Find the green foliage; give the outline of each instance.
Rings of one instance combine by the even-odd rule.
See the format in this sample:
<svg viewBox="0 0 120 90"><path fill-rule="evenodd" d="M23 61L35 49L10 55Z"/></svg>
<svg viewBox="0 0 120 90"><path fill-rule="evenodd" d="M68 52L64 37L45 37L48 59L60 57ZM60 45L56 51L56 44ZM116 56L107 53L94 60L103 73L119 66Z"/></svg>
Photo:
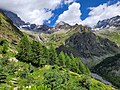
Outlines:
<svg viewBox="0 0 120 90"><path fill-rule="evenodd" d="M90 76L86 75L81 75L71 72L68 71L60 67L55 66L54 65L51 69L43 74L45 79L44 82L45 86L46 85L53 90L112 90L112 88L110 88L110 87L99 82L91 78Z"/></svg>
<svg viewBox="0 0 120 90"><path fill-rule="evenodd" d="M43 54L44 54L42 45L38 42L37 41L33 41L32 45L31 46L31 53L32 53L30 57L31 57L31 60L32 64L39 66L41 66L41 67L46 64L46 62L43 56Z"/></svg>
<svg viewBox="0 0 120 90"><path fill-rule="evenodd" d="M69 56L66 54L64 54L64 52L59 53L61 54L57 54L57 53L54 46L51 43L51 45L48 50L47 48L42 46L39 42L35 41L32 42L32 45L29 41L26 36L22 38L20 42L18 53L18 55L16 56L18 60L25 62L27 62L33 64L35 66L39 67L43 67L43 66L48 64L49 65L55 65L62 66L74 72L81 74L81 73L88 74L89 74L89 71L87 67L83 64L79 58L75 58L71 53L71 56Z"/></svg>
<svg viewBox="0 0 120 90"><path fill-rule="evenodd" d="M62 66L70 70L71 71L81 74L84 73L85 74L89 74L89 69L81 62L80 58L75 58L71 53L71 55L69 58L68 54L64 54L63 52L60 52L59 57L59 61L58 65L61 66Z"/></svg>
<svg viewBox="0 0 120 90"><path fill-rule="evenodd" d="M28 36L26 36L22 37L22 38L19 45L18 53L16 57L17 58L21 61L26 62L30 62L31 48L30 42L29 41L27 37Z"/></svg>
<svg viewBox="0 0 120 90"><path fill-rule="evenodd" d="M45 79L44 83L53 90L54 88L54 90L58 90L64 87L61 85L64 84L68 81L69 77L70 77L68 73L66 72L59 71L59 68L55 66L51 68L54 68L48 72L44 74Z"/></svg>
<svg viewBox="0 0 120 90"><path fill-rule="evenodd" d="M96 80L92 78L88 75L80 74L80 75L76 73L72 72L61 67L55 66L47 66L40 68L36 68L34 67L30 64L25 63L21 62L6 62L7 59L1 59L0 61L0 65L3 65L0 68L2 68L0 72L1 72L2 76L2 78L0 78L0 81L2 81L2 83L0 83L0 90L12 90L16 88L17 86L18 90L98 90L115 90L115 89ZM4 84L3 82L4 80Z"/></svg>
<svg viewBox="0 0 120 90"><path fill-rule="evenodd" d="M6 54L8 51L8 42L5 40L0 40L0 54Z"/></svg>
<svg viewBox="0 0 120 90"><path fill-rule="evenodd" d="M120 71L120 54L116 54L115 56L109 57L105 59L100 63L94 67L93 72L94 72L100 75L105 78L105 79L109 81L114 85L120 88L120 73L119 75Z"/></svg>
<svg viewBox="0 0 120 90"><path fill-rule="evenodd" d="M49 49L48 49L40 44L40 43L36 41L30 42L27 36L23 36L19 44L18 51L16 57L19 61L18 62L10 61L9 58L11 57L9 57L11 53L9 53L9 45L5 42L7 41L0 41L0 54L5 54L2 59L1 57L0 60L0 90L26 90L96 90L95 86L96 88L100 90L111 90L111 89L115 90L115 89L109 86L103 84L98 81L93 79L88 75L89 73L89 71L80 60L79 58L75 58L73 55L69 56L66 53L65 55L62 51L60 54L57 54L56 50L54 45L51 45ZM0 12L0 35L3 38L7 39L8 42L10 42L10 46L12 44L16 45L20 39L20 38L22 35L22 33L15 27L10 19L4 16L5 15ZM70 35L66 36L69 37L69 36ZM56 37L52 38L55 39L55 38ZM4 56L6 55L7 53L7 56ZM36 66L38 67L33 67ZM103 88L105 89L100 89Z"/></svg>
<svg viewBox="0 0 120 90"><path fill-rule="evenodd" d="M15 45L19 42L20 38L23 34L22 33L17 27L13 25L12 21L7 17L6 17L4 13L3 15L3 13L0 9L0 38L3 39L7 40L9 42L13 45Z"/></svg>
<svg viewBox="0 0 120 90"><path fill-rule="evenodd" d="M17 53L16 58L20 60L21 61L31 63L35 66L41 66L41 67L45 65L46 65L48 58L48 52L47 54L48 50L44 47L39 43L40 42L34 41L33 40L32 45L31 43L25 35L21 40L19 46L18 51L18 55ZM47 61L46 59L47 57Z"/></svg>
<svg viewBox="0 0 120 90"><path fill-rule="evenodd" d="M66 58L64 52L60 52L59 57L59 61L58 65L60 66L64 66L65 67Z"/></svg>
<svg viewBox="0 0 120 90"><path fill-rule="evenodd" d="M58 56L56 52L55 47L51 44L49 51L49 60L50 58L49 64L52 65L57 64L58 60Z"/></svg>
<svg viewBox="0 0 120 90"><path fill-rule="evenodd" d="M22 89L25 90L52 90L46 86L42 84L42 85L37 86L39 85L34 85L30 87Z"/></svg>

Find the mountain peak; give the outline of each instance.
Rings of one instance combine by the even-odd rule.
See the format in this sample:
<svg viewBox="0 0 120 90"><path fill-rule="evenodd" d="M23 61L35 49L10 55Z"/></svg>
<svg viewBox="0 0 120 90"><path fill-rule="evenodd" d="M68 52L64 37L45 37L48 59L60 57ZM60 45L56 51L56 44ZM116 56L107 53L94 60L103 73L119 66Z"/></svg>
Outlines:
<svg viewBox="0 0 120 90"><path fill-rule="evenodd" d="M120 30L120 16L118 14L117 16L107 19L105 19L101 21L99 21L95 27L96 28L104 29L108 29L113 28L118 30L119 28Z"/></svg>
<svg viewBox="0 0 120 90"><path fill-rule="evenodd" d="M25 22L16 14L10 11L4 10L2 10L6 16L10 18L17 27L19 27L25 24Z"/></svg>
<svg viewBox="0 0 120 90"><path fill-rule="evenodd" d="M58 29L63 29L71 27L71 25L69 25L69 24L62 21L60 21L60 22L56 24L55 28Z"/></svg>

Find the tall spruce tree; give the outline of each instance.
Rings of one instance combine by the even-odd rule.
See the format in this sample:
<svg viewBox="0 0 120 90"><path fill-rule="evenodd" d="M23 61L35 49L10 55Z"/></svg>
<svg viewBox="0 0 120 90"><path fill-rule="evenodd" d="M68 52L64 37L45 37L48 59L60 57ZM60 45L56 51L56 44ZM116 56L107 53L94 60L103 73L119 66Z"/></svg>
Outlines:
<svg viewBox="0 0 120 90"><path fill-rule="evenodd" d="M23 36L20 42L17 56L15 57L19 60L25 62L30 62L30 58L31 50L31 46L29 41L27 37L28 36Z"/></svg>
<svg viewBox="0 0 120 90"><path fill-rule="evenodd" d="M47 63L46 62L43 55L44 54L44 50L41 44L37 41L33 41L32 45L30 46L32 47L31 52L32 52L31 57L31 62L35 65L43 67L41 66Z"/></svg>
<svg viewBox="0 0 120 90"><path fill-rule="evenodd" d="M58 59L56 51L54 46L51 44L49 52L49 59L50 57L49 64L51 65L58 64Z"/></svg>
<svg viewBox="0 0 120 90"><path fill-rule="evenodd" d="M59 55L59 61L58 65L61 66L65 66L63 67L67 66L65 64L66 60L65 55L63 51L61 51Z"/></svg>
<svg viewBox="0 0 120 90"><path fill-rule="evenodd" d="M49 56L49 52L48 48L44 46L43 49L43 56L46 61L46 64L49 64L49 60L50 60Z"/></svg>
<svg viewBox="0 0 120 90"><path fill-rule="evenodd" d="M67 68L70 68L71 63L71 59L66 52L65 56L66 60L65 64Z"/></svg>

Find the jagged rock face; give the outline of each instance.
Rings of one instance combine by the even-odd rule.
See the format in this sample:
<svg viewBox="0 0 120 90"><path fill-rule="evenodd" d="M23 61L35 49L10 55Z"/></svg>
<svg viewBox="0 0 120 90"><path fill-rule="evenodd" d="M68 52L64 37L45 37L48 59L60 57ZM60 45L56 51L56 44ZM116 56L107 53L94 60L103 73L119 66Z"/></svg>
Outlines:
<svg viewBox="0 0 120 90"><path fill-rule="evenodd" d="M109 28L107 29L111 28L120 29L120 16L116 16L109 19L106 19L98 22L96 26L94 27L97 28L102 28L100 29L106 28L104 29Z"/></svg>
<svg viewBox="0 0 120 90"><path fill-rule="evenodd" d="M37 26L36 24L25 23L23 20L22 21L20 17L18 17L18 15L10 11L3 10L4 14L10 18L16 26L27 30L30 30L43 31L41 30L46 31L49 29L49 26L45 25L41 25Z"/></svg>
<svg viewBox="0 0 120 90"><path fill-rule="evenodd" d="M60 22L57 24L56 23L55 29L67 29L71 27L70 25L62 21Z"/></svg>
<svg viewBox="0 0 120 90"><path fill-rule="evenodd" d="M22 20L21 20L20 16L19 18L18 15L10 11L3 10L4 14L10 18L16 26L20 27L21 26L25 24L26 23Z"/></svg>
<svg viewBox="0 0 120 90"><path fill-rule="evenodd" d="M99 57L111 54L117 53L119 48L115 43L110 41L110 40L96 36L95 34L89 31L90 32L83 32L79 33L81 32L75 34L72 36L67 40L66 39L65 45L60 46L58 49L58 51L62 51L62 50L67 53L70 54L72 53L73 54L78 57L81 57L86 59L87 61L87 58L98 57Z"/></svg>
<svg viewBox="0 0 120 90"><path fill-rule="evenodd" d="M47 31L52 28L48 26L49 25L44 24L39 26L35 29L38 30L43 31Z"/></svg>
<svg viewBox="0 0 120 90"><path fill-rule="evenodd" d="M30 27L32 30L35 29L37 25L35 24L31 24Z"/></svg>

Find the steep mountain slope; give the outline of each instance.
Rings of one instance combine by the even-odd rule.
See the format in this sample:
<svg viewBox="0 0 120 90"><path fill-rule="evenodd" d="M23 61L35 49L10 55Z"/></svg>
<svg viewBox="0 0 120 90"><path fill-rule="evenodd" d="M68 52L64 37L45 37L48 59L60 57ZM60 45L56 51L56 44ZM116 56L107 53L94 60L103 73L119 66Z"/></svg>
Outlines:
<svg viewBox="0 0 120 90"><path fill-rule="evenodd" d="M109 19L106 19L98 22L96 26L95 27L95 28L99 28L104 29L104 28L108 29L112 28L110 29L114 29L119 30L120 28L120 16L116 16Z"/></svg>
<svg viewBox="0 0 120 90"><path fill-rule="evenodd" d="M94 67L93 72L95 72L100 75L102 76L109 81L114 85L120 88L120 54L117 54L117 55L110 57L109 57L105 59L100 63Z"/></svg>
<svg viewBox="0 0 120 90"><path fill-rule="evenodd" d="M4 14L10 18L16 26L20 27L21 26L25 24L26 23L22 20L21 20L20 16L19 18L18 15L10 11L4 10L3 9Z"/></svg>
<svg viewBox="0 0 120 90"><path fill-rule="evenodd" d="M66 24L61 26L59 23L59 25L59 26L63 28L60 29L60 28L57 28L57 31L50 34L46 34L42 33L39 35L40 41L46 45L50 46L48 45L51 43L52 43L57 47L58 47L66 42L64 41L66 40L70 37L75 33L77 33L85 30L87 30L85 31L90 30L90 28L85 26L79 25L69 26L68 23L66 28ZM58 24L56 25L58 26Z"/></svg>
<svg viewBox="0 0 120 90"><path fill-rule="evenodd" d="M7 17L6 17L4 13L0 10L0 39L4 39L11 43L15 44L18 43L19 40L22 35L23 37L23 33L15 26L14 26L12 21Z"/></svg>
<svg viewBox="0 0 120 90"><path fill-rule="evenodd" d="M120 44L120 31L118 30L114 30L102 29L104 30L96 31L95 34L104 38L107 38L112 41L118 44L119 46Z"/></svg>
<svg viewBox="0 0 120 90"><path fill-rule="evenodd" d="M65 44L60 46L58 49L58 51L63 51L69 54L73 53L75 56L83 58L83 62L87 64L90 67L94 65L95 65L101 61L102 61L102 59L108 56L119 52L119 47L113 42L108 39L99 37L100 36L97 36L93 33L90 31L85 32L87 31L83 32L76 33L65 41Z"/></svg>
<svg viewBox="0 0 120 90"><path fill-rule="evenodd" d="M10 11L4 10L2 10L6 16L10 18L16 26L22 29L29 30L36 32L46 32L53 27L50 27L46 25L45 24L41 25L32 24L28 22L27 23L20 18L17 14Z"/></svg>

